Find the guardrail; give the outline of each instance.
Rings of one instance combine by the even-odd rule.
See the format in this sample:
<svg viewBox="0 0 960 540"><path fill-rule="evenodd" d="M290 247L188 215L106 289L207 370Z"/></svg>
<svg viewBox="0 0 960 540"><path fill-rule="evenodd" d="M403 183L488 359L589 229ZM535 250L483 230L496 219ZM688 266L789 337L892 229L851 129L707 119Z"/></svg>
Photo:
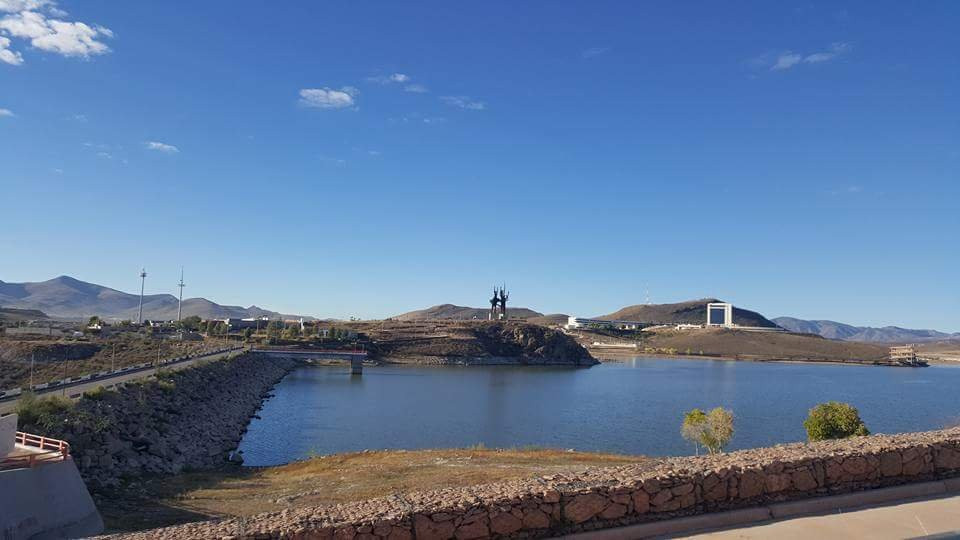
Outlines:
<svg viewBox="0 0 960 540"><path fill-rule="evenodd" d="M0 401L5 401L21 395L25 391L49 390L62 388L86 382L109 378L118 375L186 361L244 349L243 345L237 347L223 348L198 354L194 354L164 359L158 362L148 362L127 366L111 371L104 371L36 385L29 387L16 388L0 392Z"/></svg>
<svg viewBox="0 0 960 540"><path fill-rule="evenodd" d="M49 462L57 462L65 460L69 457L70 444L65 441L18 431L15 438L16 444L27 448L27 453L7 457L0 460L0 470L22 468L31 468Z"/></svg>

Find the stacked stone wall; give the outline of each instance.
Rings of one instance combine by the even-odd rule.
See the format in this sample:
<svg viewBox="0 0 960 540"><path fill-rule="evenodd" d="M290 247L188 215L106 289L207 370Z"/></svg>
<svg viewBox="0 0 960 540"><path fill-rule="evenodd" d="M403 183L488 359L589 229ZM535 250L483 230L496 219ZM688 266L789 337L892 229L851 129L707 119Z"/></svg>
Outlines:
<svg viewBox="0 0 960 540"><path fill-rule="evenodd" d="M960 476L960 428L948 430L887 436L882 435L808 444L795 444L735 452L724 455L667 459L655 467L644 465L588 469L577 475L557 475L488 485L411 493L334 506L289 509L248 518L196 523L127 535L131 538L273 538L343 540L422 540L498 538L539 538L793 500L860 491L873 488Z"/></svg>
<svg viewBox="0 0 960 540"><path fill-rule="evenodd" d="M43 425L22 425L21 429L65 440L71 445L71 453L84 480L93 489L118 485L121 480L148 475L176 474L188 470L215 468L227 462L244 434L248 424L278 381L298 364L295 360L266 357L252 352L231 359L208 362L185 369L159 374L156 380L143 380L128 384L118 390L88 393L71 408L45 420Z"/></svg>

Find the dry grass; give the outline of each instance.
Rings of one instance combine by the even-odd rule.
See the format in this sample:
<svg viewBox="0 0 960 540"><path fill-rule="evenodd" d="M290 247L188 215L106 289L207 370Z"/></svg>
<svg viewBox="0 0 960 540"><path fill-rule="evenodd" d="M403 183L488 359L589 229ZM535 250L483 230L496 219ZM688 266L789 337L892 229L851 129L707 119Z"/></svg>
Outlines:
<svg viewBox="0 0 960 540"><path fill-rule="evenodd" d="M647 458L608 454L599 454L538 449L497 450L474 448L445 450L364 452L320 457L283 466L186 474L141 482L111 493L98 495L97 502L109 529L113 531L140 530L220 516L245 516L292 507L314 506L374 498L392 493L481 484L579 469L592 465L608 466L635 463Z"/></svg>

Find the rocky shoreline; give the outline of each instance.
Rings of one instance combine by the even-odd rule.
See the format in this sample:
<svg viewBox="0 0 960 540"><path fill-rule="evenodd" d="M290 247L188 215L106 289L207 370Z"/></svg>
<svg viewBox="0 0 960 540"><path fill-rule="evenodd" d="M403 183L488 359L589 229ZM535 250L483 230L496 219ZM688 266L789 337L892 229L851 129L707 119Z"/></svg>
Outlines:
<svg viewBox="0 0 960 540"><path fill-rule="evenodd" d="M522 322L461 321L450 323L411 323L393 322L384 329L373 326L362 330L371 337L370 348L372 358L388 363L439 365L520 365L591 366L599 363L586 349L569 336L560 331Z"/></svg>
<svg viewBox="0 0 960 540"><path fill-rule="evenodd" d="M71 453L86 484L94 490L118 485L123 480L149 475L177 474L185 471L215 468L226 464L246 431L249 422L280 379L299 364L296 360L269 358L251 352L231 359L208 363L184 370L158 374L157 378L128 384L116 391L101 391L89 393L72 407L43 419L41 425L22 425L21 429L65 440L71 444Z"/></svg>

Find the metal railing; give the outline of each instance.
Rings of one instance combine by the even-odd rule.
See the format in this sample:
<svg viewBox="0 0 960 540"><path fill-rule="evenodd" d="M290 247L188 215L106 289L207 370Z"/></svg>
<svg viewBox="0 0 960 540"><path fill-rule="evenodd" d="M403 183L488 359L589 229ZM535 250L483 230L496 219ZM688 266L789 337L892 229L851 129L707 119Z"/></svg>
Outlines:
<svg viewBox="0 0 960 540"><path fill-rule="evenodd" d="M16 444L27 448L29 452L18 455L0 458L0 470L22 468L31 468L45 463L62 461L69 458L70 445L65 441L18 431L15 437Z"/></svg>

